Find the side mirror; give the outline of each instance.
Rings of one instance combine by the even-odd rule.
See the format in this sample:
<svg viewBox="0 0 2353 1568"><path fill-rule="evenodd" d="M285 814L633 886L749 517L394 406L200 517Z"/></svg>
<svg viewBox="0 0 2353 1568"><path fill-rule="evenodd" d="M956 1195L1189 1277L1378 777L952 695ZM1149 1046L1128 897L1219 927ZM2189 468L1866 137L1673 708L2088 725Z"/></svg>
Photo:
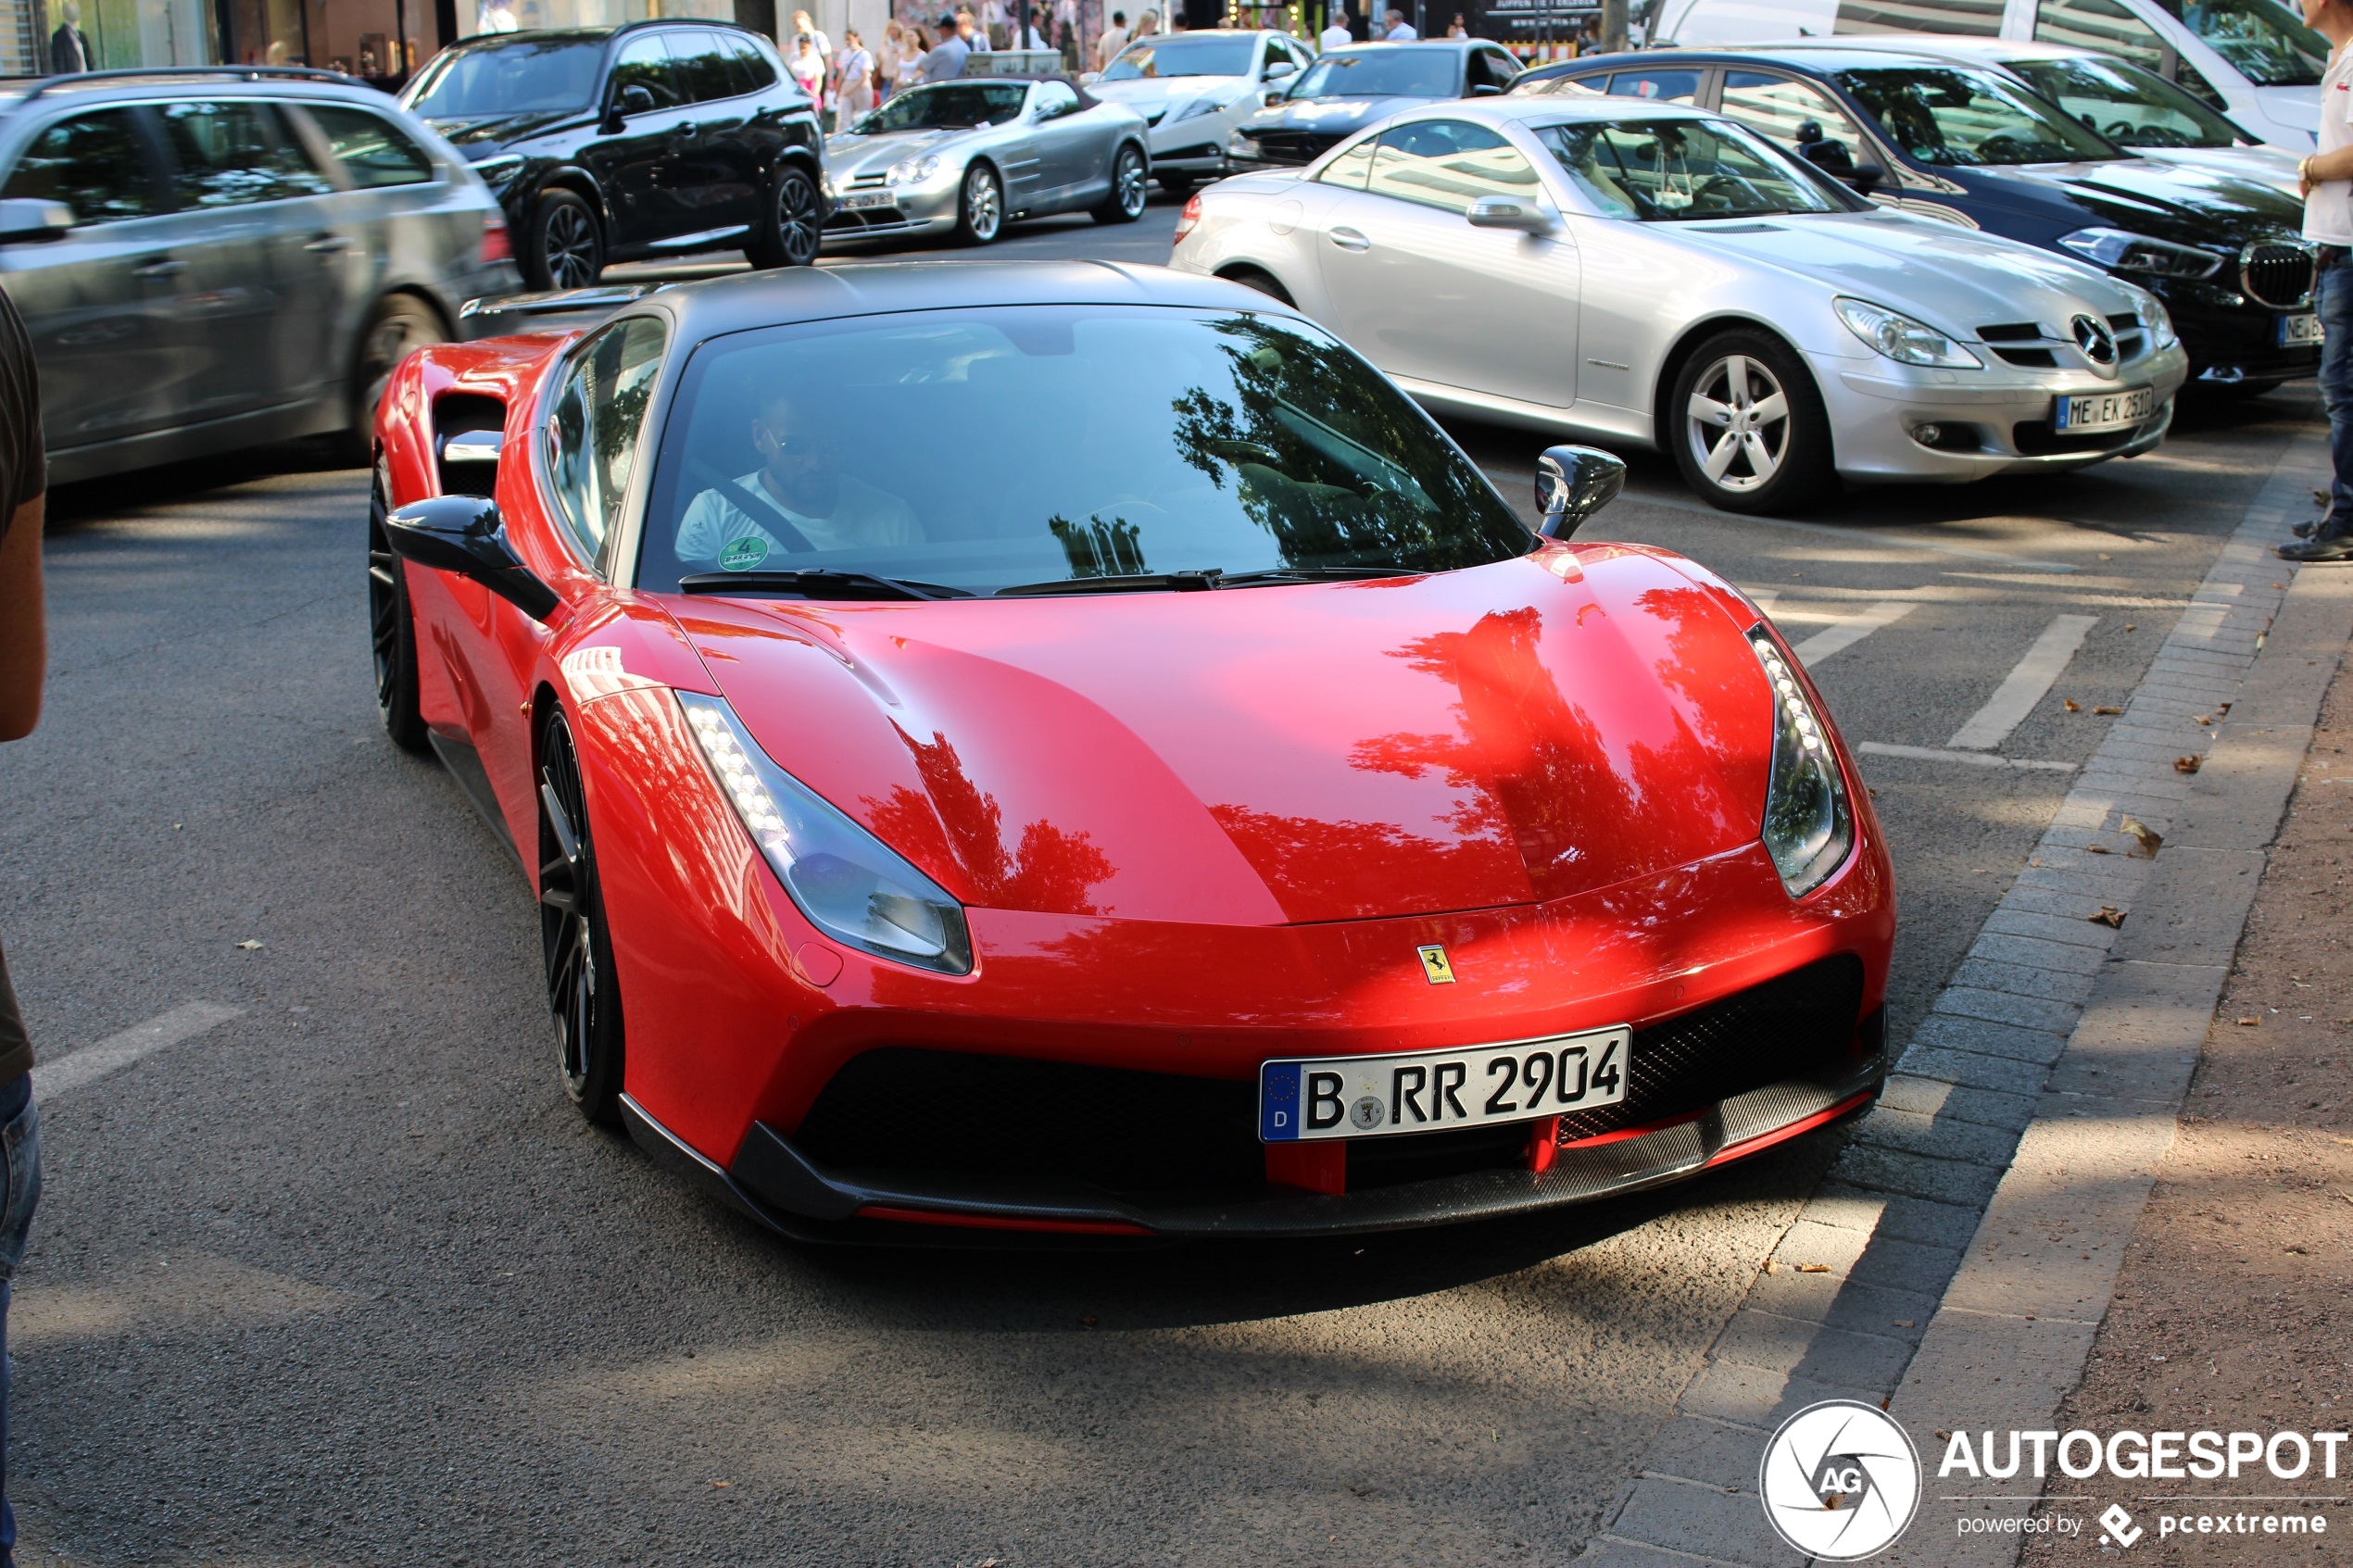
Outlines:
<svg viewBox="0 0 2353 1568"><path fill-rule="evenodd" d="M1504 91L1503 87L1487 83L1473 85L1468 95L1474 98L1487 96L1502 95Z"/></svg>
<svg viewBox="0 0 2353 1568"><path fill-rule="evenodd" d="M1627 468L1621 459L1596 447L1563 444L1547 448L1538 459L1534 497L1544 517L1539 532L1551 538L1569 538L1589 517L1620 495Z"/></svg>
<svg viewBox="0 0 2353 1568"><path fill-rule="evenodd" d="M1540 235L1550 233L1555 225L1553 216L1533 204L1506 197L1484 196L1475 199L1465 216L1471 226L1486 229L1507 230Z"/></svg>
<svg viewBox="0 0 2353 1568"><path fill-rule="evenodd" d="M0 201L0 244L42 243L62 239L70 232L75 222L71 208L62 203L32 198L13 198Z"/></svg>
<svg viewBox="0 0 2353 1568"><path fill-rule="evenodd" d="M1843 177L1843 182L1859 194L1867 196L1881 183L1885 176L1884 170L1875 165L1858 166Z"/></svg>
<svg viewBox="0 0 2353 1568"><path fill-rule="evenodd" d="M384 520L386 537L395 555L419 565L467 577L516 606L535 621L547 621L561 602L554 591L519 560L504 533L502 517L495 501L474 496L445 495L415 502L391 512Z"/></svg>
<svg viewBox="0 0 2353 1568"><path fill-rule="evenodd" d="M1277 60L1266 64L1261 80L1270 82L1282 80L1295 74L1298 69L1293 62L1287 60Z"/></svg>
<svg viewBox="0 0 2353 1568"><path fill-rule="evenodd" d="M626 117L653 111L658 106L650 90L641 84L631 84L623 87L615 94L608 118L608 128L617 130Z"/></svg>

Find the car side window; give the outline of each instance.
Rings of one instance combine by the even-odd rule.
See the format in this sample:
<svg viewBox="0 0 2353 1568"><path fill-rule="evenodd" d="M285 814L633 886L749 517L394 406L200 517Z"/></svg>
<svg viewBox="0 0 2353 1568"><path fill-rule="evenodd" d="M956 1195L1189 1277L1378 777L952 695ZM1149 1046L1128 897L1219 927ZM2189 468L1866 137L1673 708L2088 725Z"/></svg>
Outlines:
<svg viewBox="0 0 2353 1568"><path fill-rule="evenodd" d="M346 105L312 104L302 106L300 112L308 114L334 157L356 187L365 189L431 182L435 177L432 159L405 132L376 113Z"/></svg>
<svg viewBox="0 0 2353 1568"><path fill-rule="evenodd" d="M1873 159L1855 121L1826 94L1807 83L1770 73L1737 70L1725 74L1718 110L1833 176L1843 175Z"/></svg>
<svg viewBox="0 0 2353 1568"><path fill-rule="evenodd" d="M157 111L173 163L172 182L182 209L216 208L330 193L334 187L308 160L271 105L247 101L199 101L165 104Z"/></svg>
<svg viewBox="0 0 2353 1568"><path fill-rule="evenodd" d="M1482 86L1501 86L1491 76L1488 58L1484 52L1473 49L1465 53L1465 91L1466 94Z"/></svg>
<svg viewBox="0 0 2353 1568"><path fill-rule="evenodd" d="M611 102L618 102L622 94L631 87L642 87L651 95L655 110L678 107L683 101L673 69L672 57L660 33L635 38L624 48L613 69L610 84Z"/></svg>
<svg viewBox="0 0 2353 1568"><path fill-rule="evenodd" d="M710 31L681 31L664 33L673 59L673 71L682 93L689 102L709 102L736 96L743 90L731 60L722 49L718 37Z"/></svg>
<svg viewBox="0 0 2353 1568"><path fill-rule="evenodd" d="M1700 75L1697 70L1674 69L1649 71L1620 71L1612 76L1607 91L1610 95L1637 97L1658 103L1691 105L1696 102ZM1599 85L1596 82L1587 78L1585 85Z"/></svg>
<svg viewBox="0 0 2353 1568"><path fill-rule="evenodd" d="M41 132L10 172L0 196L60 202L71 209L77 225L103 223L153 216L158 209L158 200L143 141L126 110L111 109L71 116Z"/></svg>
<svg viewBox="0 0 2353 1568"><path fill-rule="evenodd" d="M1318 182L1361 191L1366 188L1368 176L1378 144L1378 137L1368 137L1344 151L1329 162L1316 177Z"/></svg>
<svg viewBox="0 0 2353 1568"><path fill-rule="evenodd" d="M2043 0L2035 8L2033 38L2038 42L2093 48L2127 58L2162 74L2170 47L2155 30L2114 0Z"/></svg>
<svg viewBox="0 0 2353 1568"><path fill-rule="evenodd" d="M1039 83L1033 95L1034 119L1040 121L1054 119L1076 112L1080 107L1076 91L1067 83L1059 81L1047 81Z"/></svg>
<svg viewBox="0 0 2353 1568"><path fill-rule="evenodd" d="M1507 88L1520 73L1522 69L1516 60L1505 51L1499 49L1486 49L1478 52L1486 58L1491 79L1495 84Z"/></svg>
<svg viewBox="0 0 2353 1568"><path fill-rule="evenodd" d="M1464 214L1479 197L1501 196L1532 202L1541 188L1532 163L1504 138L1486 127L1463 121L1424 120L1395 126L1381 134L1365 189L1370 193Z"/></svg>
<svg viewBox="0 0 2353 1568"><path fill-rule="evenodd" d="M762 50L749 39L722 34L722 40L736 56L743 68L748 73L748 91L756 92L764 91L775 84L777 78L775 69Z"/></svg>
<svg viewBox="0 0 2353 1568"><path fill-rule="evenodd" d="M610 325L593 337L573 357L547 424L546 452L554 487L566 526L585 557L596 561L614 527L633 473L651 390L658 378L667 331L658 318L634 317Z"/></svg>

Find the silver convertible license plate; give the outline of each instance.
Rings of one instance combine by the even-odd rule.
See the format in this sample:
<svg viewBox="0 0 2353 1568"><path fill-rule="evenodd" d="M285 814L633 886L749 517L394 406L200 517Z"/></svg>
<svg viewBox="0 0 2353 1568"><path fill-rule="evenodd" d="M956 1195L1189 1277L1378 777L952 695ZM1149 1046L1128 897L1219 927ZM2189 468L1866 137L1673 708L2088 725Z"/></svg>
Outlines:
<svg viewBox="0 0 2353 1568"><path fill-rule="evenodd" d="M2055 431L2069 433L2094 432L2137 425L2149 419L2154 409L2154 390L2146 387L2117 392L2057 397L2053 421Z"/></svg>
<svg viewBox="0 0 2353 1568"><path fill-rule="evenodd" d="M843 210L852 210L887 207L895 203L895 194L887 192L846 194L840 198L837 205Z"/></svg>
<svg viewBox="0 0 2353 1568"><path fill-rule="evenodd" d="M1621 1026L1514 1044L1414 1053L1265 1062L1261 1073L1261 1137L1265 1142L1367 1137L1528 1121L1617 1104L1625 1098L1630 1055L1630 1026Z"/></svg>

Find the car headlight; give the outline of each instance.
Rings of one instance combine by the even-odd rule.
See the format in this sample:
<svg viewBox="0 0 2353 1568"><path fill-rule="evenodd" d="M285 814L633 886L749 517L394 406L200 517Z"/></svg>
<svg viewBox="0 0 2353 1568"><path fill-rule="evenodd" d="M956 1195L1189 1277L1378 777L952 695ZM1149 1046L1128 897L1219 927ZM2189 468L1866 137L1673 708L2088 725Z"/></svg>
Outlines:
<svg viewBox="0 0 2353 1568"><path fill-rule="evenodd" d="M1261 148L1256 140L1239 132L1236 132L1229 136L1226 150L1229 156L1247 158L1259 157Z"/></svg>
<svg viewBox="0 0 2353 1568"><path fill-rule="evenodd" d="M524 160L520 154L507 153L484 157L472 166L487 184L496 189L511 180L522 169Z"/></svg>
<svg viewBox="0 0 2353 1568"><path fill-rule="evenodd" d="M1821 884L1845 861L1855 835L1842 771L1831 747L1826 729L1770 633L1760 624L1747 635L1773 691L1775 735L1762 837L1790 896L1799 898Z"/></svg>
<svg viewBox="0 0 2353 1568"><path fill-rule="evenodd" d="M887 171L885 181L887 187L918 183L929 180L938 171L941 160L937 155L925 155L921 157L905 158L894 163Z"/></svg>
<svg viewBox="0 0 2353 1568"><path fill-rule="evenodd" d="M2161 350L2179 343L2178 333L2164 305L2155 295L2143 291L2135 291L2136 304L2149 335L2149 345L2152 350Z"/></svg>
<svg viewBox="0 0 2353 1568"><path fill-rule="evenodd" d="M2210 277L2221 265L2222 257L2212 252L2111 228L2095 227L2073 232L2058 239L2057 245L2111 270L2170 278L2194 280Z"/></svg>
<svg viewBox="0 0 2353 1568"><path fill-rule="evenodd" d="M1957 369L1982 368L1975 355L1937 330L1887 308L1853 298L1840 297L1833 302L1840 317L1851 331L1877 352L1897 361L1913 365Z"/></svg>
<svg viewBox="0 0 2353 1568"><path fill-rule="evenodd" d="M1204 96L1194 100L1180 110L1168 118L1170 124L1217 112L1230 107L1230 101L1221 102L1210 96Z"/></svg>
<svg viewBox="0 0 2353 1568"><path fill-rule="evenodd" d="M796 905L820 930L846 944L884 959L951 974L967 974L973 966L969 930L959 902L857 822L776 766L750 738L726 702L683 691L676 694L696 740L749 834Z"/></svg>

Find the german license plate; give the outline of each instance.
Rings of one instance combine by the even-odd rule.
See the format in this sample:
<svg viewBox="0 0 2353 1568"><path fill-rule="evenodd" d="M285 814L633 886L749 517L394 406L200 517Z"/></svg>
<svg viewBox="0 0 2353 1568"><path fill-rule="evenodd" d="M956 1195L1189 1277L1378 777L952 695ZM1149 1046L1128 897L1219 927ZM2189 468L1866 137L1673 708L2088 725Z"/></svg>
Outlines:
<svg viewBox="0 0 2353 1568"><path fill-rule="evenodd" d="M2316 314L2307 313L2284 316L2279 319L2277 342L2282 346L2317 344L2322 342L2324 334L2321 320Z"/></svg>
<svg viewBox="0 0 2353 1568"><path fill-rule="evenodd" d="M847 194L839 199L838 205L841 208L852 210L886 207L894 204L895 194L888 192L875 192Z"/></svg>
<svg viewBox="0 0 2353 1568"><path fill-rule="evenodd" d="M2154 391L2150 388L2057 397L2053 420L2055 431L2069 433L2093 432L2137 425L2150 419L2154 407Z"/></svg>
<svg viewBox="0 0 2353 1568"><path fill-rule="evenodd" d="M1528 1121L1617 1104L1624 1100L1630 1064L1630 1026L1621 1026L1514 1044L1403 1054L1265 1062L1261 1078L1261 1137L1265 1142L1369 1137Z"/></svg>

